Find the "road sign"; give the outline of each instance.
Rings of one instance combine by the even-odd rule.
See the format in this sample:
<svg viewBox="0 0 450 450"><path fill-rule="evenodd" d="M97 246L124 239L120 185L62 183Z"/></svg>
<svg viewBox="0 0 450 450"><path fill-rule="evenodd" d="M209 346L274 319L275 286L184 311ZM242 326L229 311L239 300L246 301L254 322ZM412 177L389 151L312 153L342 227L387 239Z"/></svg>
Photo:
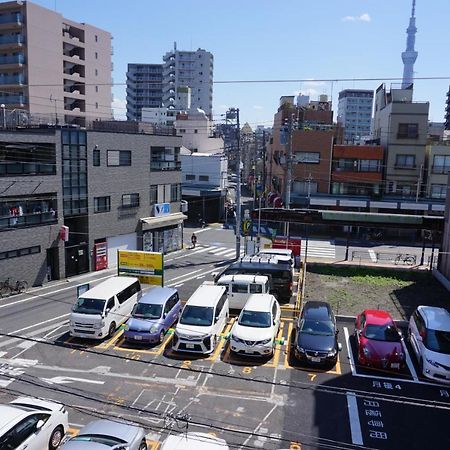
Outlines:
<svg viewBox="0 0 450 450"><path fill-rule="evenodd" d="M242 223L242 231L244 235L248 235L251 232L252 228L252 221L249 219L245 219Z"/></svg>

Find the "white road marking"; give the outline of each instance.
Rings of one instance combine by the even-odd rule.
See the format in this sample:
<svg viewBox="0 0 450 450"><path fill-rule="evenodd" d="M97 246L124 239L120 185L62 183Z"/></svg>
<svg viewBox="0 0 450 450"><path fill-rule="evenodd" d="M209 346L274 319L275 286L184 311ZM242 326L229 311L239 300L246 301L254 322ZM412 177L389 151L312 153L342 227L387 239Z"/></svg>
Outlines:
<svg viewBox="0 0 450 450"><path fill-rule="evenodd" d="M410 356L405 343L403 338L402 340L402 345L405 355L406 362L409 370L410 370L412 376L415 381L419 381L418 378L418 376L416 372Z"/></svg>
<svg viewBox="0 0 450 450"><path fill-rule="evenodd" d="M196 275L189 277L182 281L185 282L191 280L198 277L198 275ZM218 270L217 268L214 268L208 271L204 272L204 275L206 275L215 271L219 271ZM166 284L166 287L172 287L178 283L180 282L176 282L174 283L170 283Z"/></svg>
<svg viewBox="0 0 450 450"><path fill-rule="evenodd" d="M209 247L213 249L209 252L211 253L214 254L217 254L225 250L230 250L226 247L217 247L219 248Z"/></svg>
<svg viewBox="0 0 450 450"><path fill-rule="evenodd" d="M173 281L184 277L189 276L195 273L199 272L204 269L197 269L199 270L192 271L188 273L178 276L179 277L174 277L166 281L170 282L174 282Z"/></svg>
<svg viewBox="0 0 450 450"><path fill-rule="evenodd" d="M106 382L102 381L92 380L88 379L71 377L61 376L56 376L58 377L48 378L39 378L42 380L48 383L49 384L70 384L74 382L88 383L95 384L103 384Z"/></svg>
<svg viewBox="0 0 450 450"><path fill-rule="evenodd" d="M346 395L347 399L347 403L350 422L351 433L352 439L352 443L358 445L363 445L362 433L358 410L356 395L352 392L348 392Z"/></svg>
<svg viewBox="0 0 450 450"><path fill-rule="evenodd" d="M377 262L377 258L375 252L373 250L369 249L368 252L372 262Z"/></svg>
<svg viewBox="0 0 450 450"><path fill-rule="evenodd" d="M344 327L344 331L345 339L349 357L349 361L352 374L354 376L356 375L355 364L354 365L353 355L349 339L349 333L347 327Z"/></svg>
<svg viewBox="0 0 450 450"><path fill-rule="evenodd" d="M70 315L70 313L66 313L66 314L61 315L45 321L37 323L33 325L17 330L9 332L7 333L16 334L26 330L40 326L44 324L61 318Z"/></svg>

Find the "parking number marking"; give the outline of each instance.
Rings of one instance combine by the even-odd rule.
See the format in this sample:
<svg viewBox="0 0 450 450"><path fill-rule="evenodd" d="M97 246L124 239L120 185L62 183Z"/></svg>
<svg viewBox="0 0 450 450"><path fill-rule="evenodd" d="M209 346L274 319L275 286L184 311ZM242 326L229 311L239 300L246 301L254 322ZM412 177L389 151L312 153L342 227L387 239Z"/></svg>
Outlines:
<svg viewBox="0 0 450 450"><path fill-rule="evenodd" d="M310 381L314 381L317 375L312 373L308 373L309 378L310 376Z"/></svg>
<svg viewBox="0 0 450 450"><path fill-rule="evenodd" d="M291 442L289 449L292 450L301 450L301 444L296 442Z"/></svg>
<svg viewBox="0 0 450 450"><path fill-rule="evenodd" d="M187 360L183 361L183 363L181 367L182 369L186 369L190 367L192 363L192 361L190 360Z"/></svg>
<svg viewBox="0 0 450 450"><path fill-rule="evenodd" d="M243 373L246 374L250 374L252 372L252 368L250 367L244 367L243 369Z"/></svg>

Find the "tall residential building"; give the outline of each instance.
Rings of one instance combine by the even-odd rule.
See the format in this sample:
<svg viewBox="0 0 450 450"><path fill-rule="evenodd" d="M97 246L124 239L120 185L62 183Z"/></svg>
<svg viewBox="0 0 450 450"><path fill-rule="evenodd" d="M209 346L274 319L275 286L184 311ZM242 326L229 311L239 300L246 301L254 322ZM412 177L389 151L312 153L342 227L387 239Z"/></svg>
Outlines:
<svg viewBox="0 0 450 450"><path fill-rule="evenodd" d="M370 134L373 103L374 94L372 90L347 89L339 92L338 115L337 120L344 128L344 143L351 144L363 136L367 136Z"/></svg>
<svg viewBox="0 0 450 450"><path fill-rule="evenodd" d="M407 43L405 52L402 53L402 60L404 65L403 76L402 88L404 89L413 83L414 73L414 64L417 58L418 53L415 49L415 37L417 30L415 23L415 0L412 0L412 10L408 28L407 29Z"/></svg>
<svg viewBox="0 0 450 450"><path fill-rule="evenodd" d="M127 107L127 120L142 121L142 108L158 108L162 106L163 78L163 64L128 64L126 97Z"/></svg>
<svg viewBox="0 0 450 450"><path fill-rule="evenodd" d="M30 2L11 1L0 4L0 102L8 109L22 109L32 114L45 116L46 124L51 120L60 123L73 123L84 125L86 120L105 119L112 119L111 33L87 24L75 22L65 18L60 14Z"/></svg>
<svg viewBox="0 0 450 450"><path fill-rule="evenodd" d="M445 111L445 120L444 127L446 131L449 131L450 129L450 85L447 94L446 106Z"/></svg>
<svg viewBox="0 0 450 450"><path fill-rule="evenodd" d="M213 75L213 55L205 50L200 48L196 51L180 51L176 49L176 44L175 42L174 49L166 53L163 58L164 62L163 77L163 103L165 107L179 109L177 94L178 88L187 86L191 88L191 108L201 108L211 119L212 115Z"/></svg>

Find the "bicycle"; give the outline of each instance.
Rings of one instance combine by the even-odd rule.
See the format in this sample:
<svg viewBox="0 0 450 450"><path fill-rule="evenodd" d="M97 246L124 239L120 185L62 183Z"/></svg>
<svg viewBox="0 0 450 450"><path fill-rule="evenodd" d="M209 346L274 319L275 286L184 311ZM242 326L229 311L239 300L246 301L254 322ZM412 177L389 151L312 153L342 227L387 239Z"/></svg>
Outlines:
<svg viewBox="0 0 450 450"><path fill-rule="evenodd" d="M398 254L397 258L395 260L395 264L403 263L408 265L412 265L416 264L416 257L415 255L405 254Z"/></svg>
<svg viewBox="0 0 450 450"><path fill-rule="evenodd" d="M13 284L12 285L9 276L5 281L0 283L0 297L9 296L13 294L18 294L22 293L28 289L28 283L24 280L18 280Z"/></svg>

